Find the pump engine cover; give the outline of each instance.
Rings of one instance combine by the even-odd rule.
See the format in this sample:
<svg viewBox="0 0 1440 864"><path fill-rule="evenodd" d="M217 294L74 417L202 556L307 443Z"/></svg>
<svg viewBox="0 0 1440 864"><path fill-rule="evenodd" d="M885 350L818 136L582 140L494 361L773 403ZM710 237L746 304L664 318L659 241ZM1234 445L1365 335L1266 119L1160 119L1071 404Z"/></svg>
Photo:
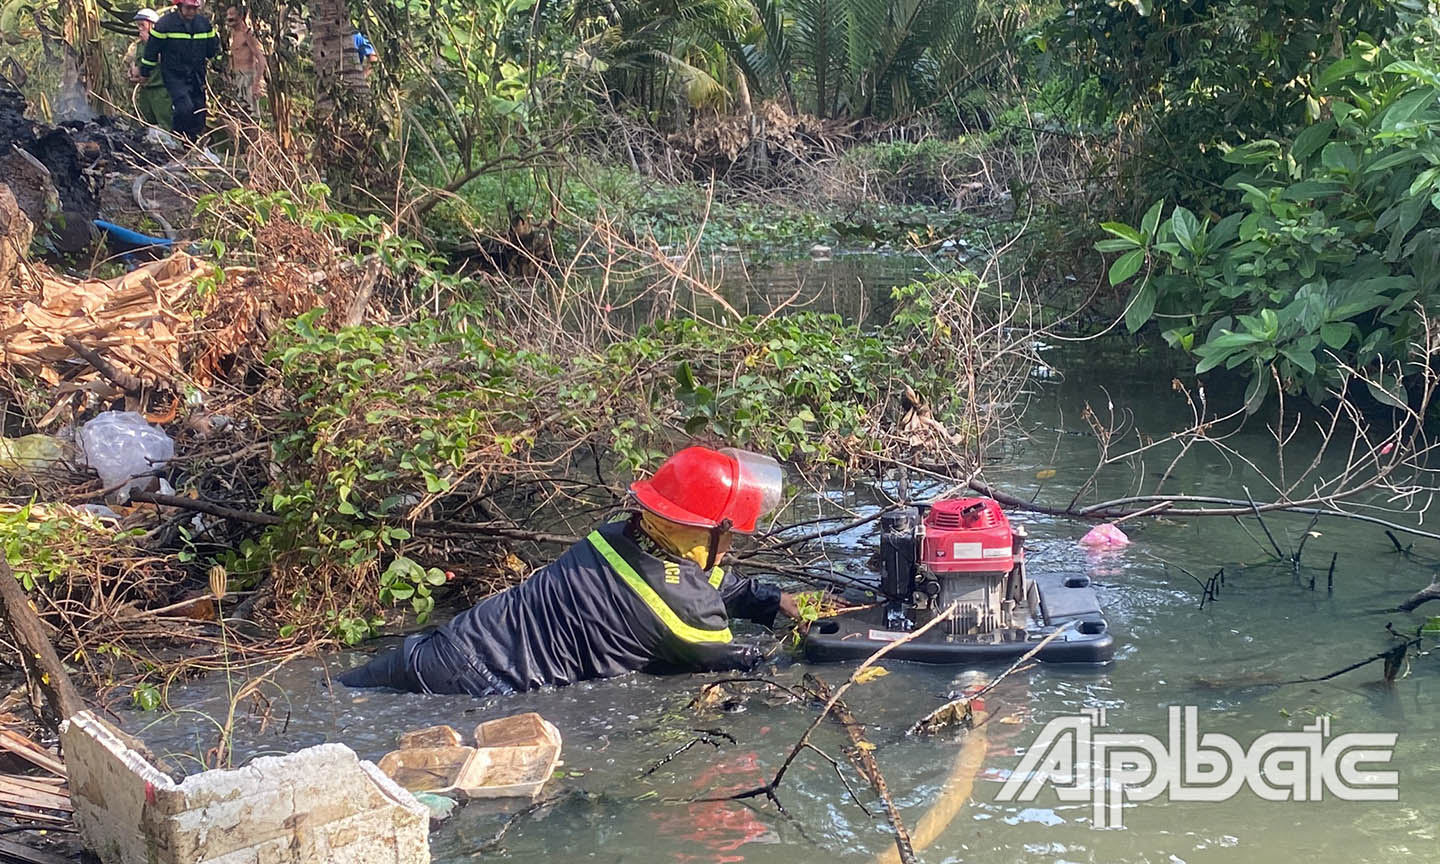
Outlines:
<svg viewBox="0 0 1440 864"><path fill-rule="evenodd" d="M958 572L973 573L1008 573L1014 564L1013 540L1010 524L999 504L990 498L962 498L935 502L923 520L924 528L920 560L920 565L936 573Z"/></svg>

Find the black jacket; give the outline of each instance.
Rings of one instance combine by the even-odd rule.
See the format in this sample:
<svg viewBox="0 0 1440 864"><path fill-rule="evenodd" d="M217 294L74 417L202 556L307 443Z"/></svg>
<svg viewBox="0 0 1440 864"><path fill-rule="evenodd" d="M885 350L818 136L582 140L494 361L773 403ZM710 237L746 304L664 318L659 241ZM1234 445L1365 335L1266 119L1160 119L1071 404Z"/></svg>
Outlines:
<svg viewBox="0 0 1440 864"><path fill-rule="evenodd" d="M779 589L717 569L707 573L691 561L668 556L639 531L634 522L605 524L520 585L486 599L434 631L407 639L401 648L341 677L349 686L383 686L424 692L486 694L569 684L580 680L611 677L638 669L707 671L751 668L761 659L757 650L734 643L727 624L731 615L771 626L779 607Z"/></svg>
<svg viewBox="0 0 1440 864"><path fill-rule="evenodd" d="M151 31L139 68L142 76L147 77L158 68L164 74L203 79L206 64L209 59L218 55L220 48L219 36L208 16L198 13L188 22L175 10L171 10L160 18Z"/></svg>

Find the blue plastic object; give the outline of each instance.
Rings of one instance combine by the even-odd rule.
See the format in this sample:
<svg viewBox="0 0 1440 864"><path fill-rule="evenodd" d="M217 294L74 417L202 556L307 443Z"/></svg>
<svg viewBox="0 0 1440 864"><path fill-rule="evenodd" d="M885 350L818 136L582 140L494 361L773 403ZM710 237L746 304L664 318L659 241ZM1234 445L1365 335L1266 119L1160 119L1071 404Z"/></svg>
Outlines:
<svg viewBox="0 0 1440 864"><path fill-rule="evenodd" d="M167 238L155 237L139 233L107 221L94 219L93 224L107 235L109 239L128 251L158 247L167 250L172 249L175 242Z"/></svg>

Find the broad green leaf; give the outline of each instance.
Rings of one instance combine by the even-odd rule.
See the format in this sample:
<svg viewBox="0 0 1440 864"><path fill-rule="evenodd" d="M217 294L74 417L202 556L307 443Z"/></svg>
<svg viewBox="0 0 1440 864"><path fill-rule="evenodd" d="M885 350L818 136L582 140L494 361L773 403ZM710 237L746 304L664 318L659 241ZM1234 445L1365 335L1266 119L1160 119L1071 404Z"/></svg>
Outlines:
<svg viewBox="0 0 1440 864"><path fill-rule="evenodd" d="M1149 280L1144 280L1132 295L1125 312L1125 322L1127 330L1132 333L1136 332L1152 317L1156 300L1156 290L1154 284Z"/></svg>
<svg viewBox="0 0 1440 864"><path fill-rule="evenodd" d="M1133 246L1138 247L1145 245L1145 240L1135 228L1118 222L1103 222L1100 227L1107 232L1122 239L1130 241Z"/></svg>
<svg viewBox="0 0 1440 864"><path fill-rule="evenodd" d="M1342 171L1348 173L1354 173L1358 168L1358 158L1348 145L1338 141L1326 144L1321 154L1322 165L1333 171Z"/></svg>
<svg viewBox="0 0 1440 864"><path fill-rule="evenodd" d="M1247 413L1252 414L1259 410L1267 397L1270 383L1270 370L1262 365L1257 361L1252 371L1251 379L1244 396L1244 405Z"/></svg>
<svg viewBox="0 0 1440 864"><path fill-rule="evenodd" d="M1433 87L1440 86L1440 78L1434 66L1429 66L1410 60L1397 60L1385 67L1384 72L1393 74L1397 74L1412 78Z"/></svg>
<svg viewBox="0 0 1440 864"><path fill-rule="evenodd" d="M1269 162L1283 150L1280 143L1270 139L1261 139L1234 148L1223 154L1222 159L1228 163L1245 165L1254 164L1263 164Z"/></svg>
<svg viewBox="0 0 1440 864"><path fill-rule="evenodd" d="M1156 201L1146 213L1142 219L1141 226L1141 233L1145 238L1152 239L1155 237L1158 227L1164 204L1164 198Z"/></svg>
<svg viewBox="0 0 1440 864"><path fill-rule="evenodd" d="M1193 251L1195 239L1199 229L1198 220L1192 212L1181 206L1177 206L1172 214L1170 221L1171 228L1182 247L1189 251Z"/></svg>
<svg viewBox="0 0 1440 864"><path fill-rule="evenodd" d="M1433 107L1437 101L1435 88L1423 88L1411 92L1402 97L1387 109L1382 120L1382 128L1388 131L1393 131L1402 125L1410 122L1416 114L1426 107Z"/></svg>
<svg viewBox="0 0 1440 864"><path fill-rule="evenodd" d="M1109 270L1109 281L1111 286L1116 286L1135 275L1144 264L1146 252L1142 249L1136 249L1116 259Z"/></svg>
<svg viewBox="0 0 1440 864"><path fill-rule="evenodd" d="M1377 159L1365 167L1366 173L1386 171L1424 157L1420 151L1413 149L1406 149L1397 152L1393 152Z"/></svg>
<svg viewBox="0 0 1440 864"><path fill-rule="evenodd" d="M1314 374L1316 369L1316 363L1313 353L1286 346L1288 347L1280 349L1282 354L1297 366L1304 370L1308 374Z"/></svg>
<svg viewBox="0 0 1440 864"><path fill-rule="evenodd" d="M1335 128L1334 120L1327 120L1307 127L1297 135L1291 149L1292 158L1299 163L1303 163L1324 144L1328 141Z"/></svg>
<svg viewBox="0 0 1440 864"><path fill-rule="evenodd" d="M1339 181L1331 180L1307 180L1290 185L1281 194L1282 199L1290 201L1306 201L1341 193L1344 189L1344 184Z"/></svg>
<svg viewBox="0 0 1440 864"><path fill-rule="evenodd" d="M1323 324L1320 329L1320 335L1325 345L1333 350L1340 350L1350 341L1351 327L1348 323L1335 322Z"/></svg>
<svg viewBox="0 0 1440 864"><path fill-rule="evenodd" d="M1342 79L1369 66L1366 62L1358 58L1349 57L1338 60L1328 65L1319 75L1316 83L1319 88L1326 89Z"/></svg>
<svg viewBox="0 0 1440 864"><path fill-rule="evenodd" d="M1366 384L1371 396L1381 403L1402 409L1407 408L1408 398L1403 387L1392 376L1387 376L1378 383L1366 379Z"/></svg>
<svg viewBox="0 0 1440 864"><path fill-rule="evenodd" d="M1135 248L1135 244L1132 240L1114 238L1097 241L1093 246L1097 251L1104 252L1113 252L1131 250Z"/></svg>
<svg viewBox="0 0 1440 864"><path fill-rule="evenodd" d="M1428 192L1429 188L1433 185L1437 177L1440 177L1440 167L1431 167L1420 173L1411 184L1408 191L1409 196L1415 196L1424 192Z"/></svg>

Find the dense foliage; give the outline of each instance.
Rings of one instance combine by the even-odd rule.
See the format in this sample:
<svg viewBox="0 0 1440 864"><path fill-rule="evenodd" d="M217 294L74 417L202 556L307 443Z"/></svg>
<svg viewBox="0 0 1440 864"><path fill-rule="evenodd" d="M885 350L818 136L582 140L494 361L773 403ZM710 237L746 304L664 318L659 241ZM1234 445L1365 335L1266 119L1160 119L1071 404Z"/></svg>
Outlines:
<svg viewBox="0 0 1440 864"><path fill-rule="evenodd" d="M1440 62L1433 20L1419 22L1411 35L1382 44L1353 40L1345 57L1327 62L1309 87L1323 116L1289 136L1258 137L1226 148L1225 161L1240 168L1229 180L1221 218L1203 218L1181 205L1164 215L1162 202L1154 205L1139 226L1105 225L1114 238L1098 244L1103 251L1124 251L1110 269L1111 284L1135 283L1125 317L1132 331L1153 317L1163 321L1167 341L1196 355L1200 372L1219 367L1238 369L1251 378L1246 404L1256 409L1274 382L1291 391L1304 391L1317 401L1341 385L1344 369L1365 370L1377 400L1404 404L1405 360L1440 292Z"/></svg>

